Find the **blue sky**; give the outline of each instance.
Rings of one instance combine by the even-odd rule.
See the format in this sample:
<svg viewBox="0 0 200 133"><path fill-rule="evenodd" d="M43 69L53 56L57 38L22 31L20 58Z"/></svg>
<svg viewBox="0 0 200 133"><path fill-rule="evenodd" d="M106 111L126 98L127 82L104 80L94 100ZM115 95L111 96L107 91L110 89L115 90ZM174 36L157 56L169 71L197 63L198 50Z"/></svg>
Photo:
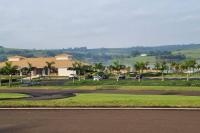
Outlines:
<svg viewBox="0 0 200 133"><path fill-rule="evenodd" d="M90 48L105 47L121 47L144 46L161 45L196 43L200 43L200 5L200 0L0 0L0 44L6 47L25 48L35 48L39 49L54 48L65 48L86 46Z"/></svg>

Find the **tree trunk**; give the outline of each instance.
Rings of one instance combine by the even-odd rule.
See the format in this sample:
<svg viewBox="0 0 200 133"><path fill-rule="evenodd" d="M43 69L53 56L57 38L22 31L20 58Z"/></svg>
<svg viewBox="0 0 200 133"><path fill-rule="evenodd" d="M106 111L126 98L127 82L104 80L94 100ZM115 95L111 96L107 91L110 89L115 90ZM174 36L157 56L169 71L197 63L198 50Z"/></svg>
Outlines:
<svg viewBox="0 0 200 133"><path fill-rule="evenodd" d="M50 80L51 78L50 73L51 75L51 70L52 69L48 68L48 76Z"/></svg>
<svg viewBox="0 0 200 133"><path fill-rule="evenodd" d="M141 78L139 76L138 81L139 82L141 82Z"/></svg>
<svg viewBox="0 0 200 133"><path fill-rule="evenodd" d="M79 81L81 81L80 72L80 71L79 69L78 75Z"/></svg>
<svg viewBox="0 0 200 133"><path fill-rule="evenodd" d="M30 72L30 82L32 82L32 74Z"/></svg>
<svg viewBox="0 0 200 133"><path fill-rule="evenodd" d="M48 76L50 76L50 69L48 67Z"/></svg>
<svg viewBox="0 0 200 133"><path fill-rule="evenodd" d="M141 82L140 73L140 69L139 72L138 82Z"/></svg>
<svg viewBox="0 0 200 133"><path fill-rule="evenodd" d="M86 75L84 71L84 80L86 80Z"/></svg>
<svg viewBox="0 0 200 133"><path fill-rule="evenodd" d="M20 78L21 76L21 83L23 83L23 78L21 74Z"/></svg>
<svg viewBox="0 0 200 133"><path fill-rule="evenodd" d="M162 71L162 81L164 81L164 73Z"/></svg>
<svg viewBox="0 0 200 133"><path fill-rule="evenodd" d="M21 84L23 83L23 75L21 69L20 72Z"/></svg>
<svg viewBox="0 0 200 133"><path fill-rule="evenodd" d="M12 75L9 75L9 87L11 87L11 81Z"/></svg>
<svg viewBox="0 0 200 133"><path fill-rule="evenodd" d="M0 86L2 86L2 76L0 74Z"/></svg>
<svg viewBox="0 0 200 133"><path fill-rule="evenodd" d="M187 81L189 81L189 73L187 73Z"/></svg>
<svg viewBox="0 0 200 133"><path fill-rule="evenodd" d="M119 76L118 74L116 78L117 82L119 81Z"/></svg>

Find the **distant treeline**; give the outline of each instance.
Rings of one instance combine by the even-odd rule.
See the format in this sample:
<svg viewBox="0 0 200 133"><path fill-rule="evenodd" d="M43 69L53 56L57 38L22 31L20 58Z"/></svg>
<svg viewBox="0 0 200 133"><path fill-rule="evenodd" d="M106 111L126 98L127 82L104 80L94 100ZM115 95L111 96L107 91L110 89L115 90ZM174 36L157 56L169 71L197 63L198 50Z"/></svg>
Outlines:
<svg viewBox="0 0 200 133"><path fill-rule="evenodd" d="M112 60L118 58L126 58L139 56L140 54L144 54L144 53L150 56L155 56L157 60L158 59L161 59L177 61L184 60L186 59L185 55L180 55L182 54L177 55L173 55L172 52L173 51L189 49L193 49L200 48L200 44L191 44L187 45L169 45L165 46L147 47L141 47L121 48L105 48L89 49L86 47L75 48L61 49L41 50L31 49L21 49L5 48L2 46L0 46L0 61L4 61L7 60L7 57L15 55L18 55L28 57L50 57L63 53L67 53L72 54L75 59L79 60L83 60L92 63L100 62L107 63Z"/></svg>

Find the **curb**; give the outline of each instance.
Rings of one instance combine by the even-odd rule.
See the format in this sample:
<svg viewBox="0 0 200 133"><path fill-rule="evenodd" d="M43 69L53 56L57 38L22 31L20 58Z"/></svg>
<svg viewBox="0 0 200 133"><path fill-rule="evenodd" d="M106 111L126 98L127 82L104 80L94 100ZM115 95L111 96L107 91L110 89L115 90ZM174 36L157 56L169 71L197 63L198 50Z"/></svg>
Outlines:
<svg viewBox="0 0 200 133"><path fill-rule="evenodd" d="M200 108L0 108L0 110L180 110L195 111L200 111Z"/></svg>

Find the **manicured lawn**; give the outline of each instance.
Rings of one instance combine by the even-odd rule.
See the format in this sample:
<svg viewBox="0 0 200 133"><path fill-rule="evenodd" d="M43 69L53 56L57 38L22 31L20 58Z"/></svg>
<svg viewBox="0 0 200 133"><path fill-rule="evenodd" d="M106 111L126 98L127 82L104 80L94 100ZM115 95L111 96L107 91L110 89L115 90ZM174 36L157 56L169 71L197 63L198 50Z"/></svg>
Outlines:
<svg viewBox="0 0 200 133"><path fill-rule="evenodd" d="M20 98L29 97L29 96L25 94L11 93L0 93L0 99L4 99L9 98L9 99L16 98Z"/></svg>
<svg viewBox="0 0 200 133"><path fill-rule="evenodd" d="M75 97L68 98L56 100L51 100L31 101L20 100L16 101L0 101L0 107L200 107L200 97L194 96L171 96L151 95L140 95L110 94L77 94L77 96Z"/></svg>
<svg viewBox="0 0 200 133"><path fill-rule="evenodd" d="M40 90L38 89L55 90L100 90L104 89L106 90L111 89L128 90L162 90L171 91L169 90L176 91L200 91L200 87L190 86L139 86L117 85L71 85L67 86L42 86L24 87L10 87L12 88L6 87L0 87L0 90L14 90L31 89L35 89Z"/></svg>

